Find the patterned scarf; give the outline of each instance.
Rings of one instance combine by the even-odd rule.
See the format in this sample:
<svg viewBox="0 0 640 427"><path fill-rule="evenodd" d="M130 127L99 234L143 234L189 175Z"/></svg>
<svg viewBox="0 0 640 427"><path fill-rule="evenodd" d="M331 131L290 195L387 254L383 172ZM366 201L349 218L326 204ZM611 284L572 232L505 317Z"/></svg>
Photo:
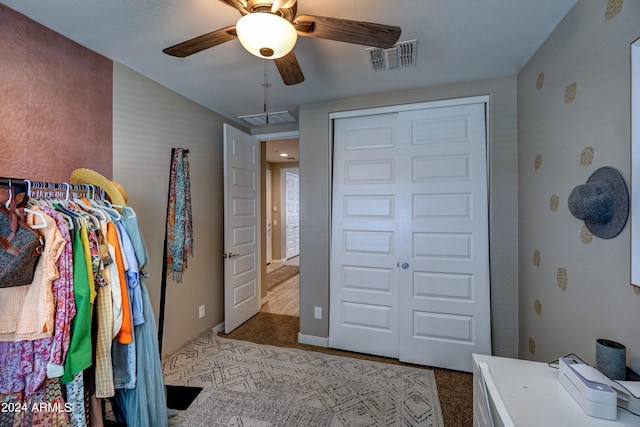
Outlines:
<svg viewBox="0 0 640 427"><path fill-rule="evenodd" d="M181 148L173 148L171 170L167 219L168 219L167 240L167 265L172 273L173 280L181 282L183 273L187 267L187 258L193 255L193 243L189 164L187 156L188 150Z"/></svg>

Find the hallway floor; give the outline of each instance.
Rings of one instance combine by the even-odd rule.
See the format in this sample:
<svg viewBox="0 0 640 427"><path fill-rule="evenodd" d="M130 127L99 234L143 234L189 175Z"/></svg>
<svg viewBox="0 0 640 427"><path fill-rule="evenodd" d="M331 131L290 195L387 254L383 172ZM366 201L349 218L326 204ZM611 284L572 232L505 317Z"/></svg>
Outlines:
<svg viewBox="0 0 640 427"><path fill-rule="evenodd" d="M274 287L267 292L267 296L268 302L261 307L261 312L265 313L280 314L299 317L299 274ZM267 266L267 273L271 272L284 265L299 266L299 257L295 257L288 260L283 264L282 263L276 264L272 263Z"/></svg>

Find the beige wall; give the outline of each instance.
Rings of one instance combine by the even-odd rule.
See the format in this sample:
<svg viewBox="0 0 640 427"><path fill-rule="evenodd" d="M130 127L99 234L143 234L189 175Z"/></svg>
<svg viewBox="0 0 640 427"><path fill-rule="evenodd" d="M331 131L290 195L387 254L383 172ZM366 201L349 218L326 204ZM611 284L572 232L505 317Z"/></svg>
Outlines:
<svg viewBox="0 0 640 427"><path fill-rule="evenodd" d="M315 306L323 307L323 313L328 313L329 296L330 204L331 160L329 130L329 114L333 112L388 105L490 94L489 131L490 175L490 213L492 320L493 349L496 354L514 357L517 353L518 290L517 285L517 178L516 79L513 77L471 82L345 99L302 106L300 110L300 225L301 229L300 318L300 333L313 339L328 337L329 323L327 318L319 320L314 319L313 312Z"/></svg>
<svg viewBox="0 0 640 427"><path fill-rule="evenodd" d="M585 232L584 223L572 216L567 207L567 198L574 187L584 183L596 169L607 165L618 169L629 185L630 166L630 45L640 34L640 1L579 1L518 76L519 252L520 318L519 357L543 361L553 360L572 352L593 364L595 360L595 340L602 337L618 341L627 346L628 363L636 370L640 370L640 289L630 286L630 228L629 224L615 239L603 240Z"/></svg>
<svg viewBox="0 0 640 427"><path fill-rule="evenodd" d="M131 206L136 210L150 256L149 277L146 282L157 319L159 306L169 173L172 147L181 147L189 149L194 239L194 257L189 259L182 283L176 283L169 277L167 284L163 354L169 353L196 337L207 328L224 322L223 283L223 186L222 147L224 118L168 89L119 64L114 64L113 123L113 177L126 188ZM205 304L205 318L198 319L198 307Z"/></svg>

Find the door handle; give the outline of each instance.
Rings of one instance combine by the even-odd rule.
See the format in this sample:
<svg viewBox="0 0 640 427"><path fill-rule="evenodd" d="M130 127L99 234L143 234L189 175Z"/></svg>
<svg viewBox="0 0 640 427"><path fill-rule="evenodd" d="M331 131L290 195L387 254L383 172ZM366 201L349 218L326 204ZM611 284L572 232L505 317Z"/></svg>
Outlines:
<svg viewBox="0 0 640 427"><path fill-rule="evenodd" d="M401 268L406 270L407 269L408 269L410 265L406 262L402 263L402 266L399 261L398 263L397 261L397 266L398 268L402 267Z"/></svg>
<svg viewBox="0 0 640 427"><path fill-rule="evenodd" d="M223 253L223 257L226 259L229 259L234 258L240 255L241 254L234 254L230 252L231 253Z"/></svg>

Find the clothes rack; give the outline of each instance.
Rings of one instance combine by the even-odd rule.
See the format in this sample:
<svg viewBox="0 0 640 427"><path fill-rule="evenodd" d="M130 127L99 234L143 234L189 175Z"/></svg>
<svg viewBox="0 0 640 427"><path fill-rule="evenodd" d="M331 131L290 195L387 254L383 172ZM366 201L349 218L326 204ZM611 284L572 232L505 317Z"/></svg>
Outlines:
<svg viewBox="0 0 640 427"><path fill-rule="evenodd" d="M52 287L57 301L51 308L54 317L37 318L37 330L19 333L32 335L25 339L12 339L13 325L5 327L0 345L0 355L19 354L22 359L0 364L3 393L19 390L22 394L16 394L26 406L30 402L49 402L54 409L30 413L16 421L17 425L31 425L32 418L42 425L67 425L72 417L74 423L95 416L95 422L107 425L144 425L166 427L168 422L165 387L156 339L157 332L147 288L145 283L148 254L132 207L111 205L103 188L94 185L34 181L22 178L0 177L0 204L10 197L29 199L36 215L39 210L58 217L41 220L49 224L44 237L54 247L56 268L60 267L58 278L43 274L26 289L37 289L37 297L46 293L38 291ZM128 301L121 299L122 306L129 303L131 328L136 341L123 342L106 327L101 329L100 325L116 324L113 315L117 310L102 302L113 301L115 293L107 286L116 287L128 294ZM22 321L23 313L32 313L31 306L24 310L26 298L19 294L14 305L6 287L1 312L6 319L12 316ZM73 286L83 281L70 277L76 272L75 261L86 261L85 272L79 267L79 278L92 278L97 281L83 293ZM111 278L118 276L117 282L99 284L96 266L109 250L108 263L97 267L103 273L109 268ZM28 381L21 370L13 366L17 364L38 366L37 374L29 373ZM112 414L123 424L106 421L105 398L111 402ZM82 389L86 377L93 388L100 381L100 394ZM75 343L87 343L85 338L92 339L89 347L73 346L76 331L84 333ZM117 377L113 349L118 348L119 361ZM86 251L78 255L74 252L76 242L80 243ZM128 268L118 261L119 255L127 258ZM80 303L85 309L80 317L76 310ZM71 327L74 320L85 327ZM121 249L112 241L129 247ZM45 333L58 330L58 336ZM74 355L73 361L67 364L70 354ZM54 360L54 345L59 358ZM64 257L65 261L58 264L58 257ZM90 405L82 396L90 396ZM54 266L46 265L48 270L53 271ZM58 319L65 323L58 328ZM10 305L16 310L4 310ZM89 289L96 289L92 297ZM107 231L101 230L108 222ZM39 259L51 260L52 256ZM30 340L39 344L29 345ZM113 382L106 380L113 375Z"/></svg>
<svg viewBox="0 0 640 427"><path fill-rule="evenodd" d="M106 197L106 192L101 188L93 185L85 184L71 184L64 182L52 182L34 181L22 178L0 177L0 188L10 189L15 187L30 196L35 195L40 198L64 198L68 199L72 193L79 197L84 197L95 200L104 200Z"/></svg>

